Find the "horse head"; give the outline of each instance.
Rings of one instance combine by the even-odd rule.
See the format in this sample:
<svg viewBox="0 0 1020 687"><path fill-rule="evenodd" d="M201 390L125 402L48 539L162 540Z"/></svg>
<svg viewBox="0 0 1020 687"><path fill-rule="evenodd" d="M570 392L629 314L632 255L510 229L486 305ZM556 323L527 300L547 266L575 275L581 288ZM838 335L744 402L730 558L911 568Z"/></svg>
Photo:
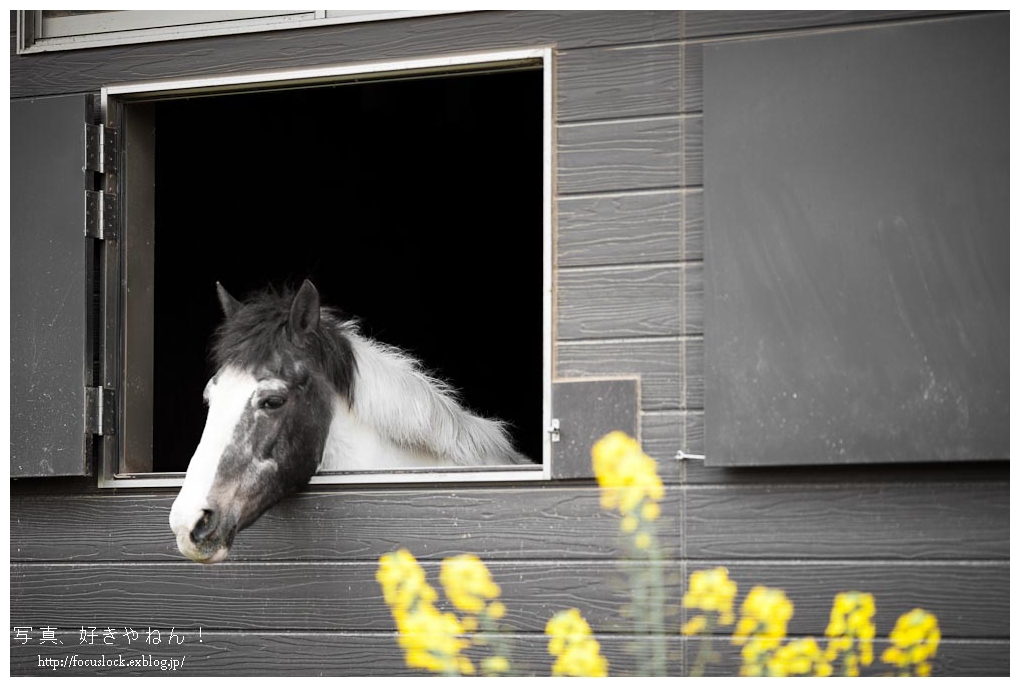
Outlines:
<svg viewBox="0 0 1020 687"><path fill-rule="evenodd" d="M217 283L218 295L226 319L217 332L214 349L217 371L203 391L209 412L201 440L189 464L184 484L170 512L170 523L180 551L195 562L214 563L225 559L236 535L287 494L306 485L320 464L333 413L334 401L338 396L350 402L355 371L354 357L346 339L329 335L322 326L318 291L307 280L296 294L267 294L242 304Z"/></svg>

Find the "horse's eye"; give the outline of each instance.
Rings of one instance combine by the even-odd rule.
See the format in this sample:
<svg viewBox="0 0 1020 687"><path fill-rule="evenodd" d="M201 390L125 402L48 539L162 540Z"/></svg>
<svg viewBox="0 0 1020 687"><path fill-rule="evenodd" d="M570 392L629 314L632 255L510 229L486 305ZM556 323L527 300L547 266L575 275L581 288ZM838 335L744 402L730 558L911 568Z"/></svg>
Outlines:
<svg viewBox="0 0 1020 687"><path fill-rule="evenodd" d="M286 401L286 397L282 396L267 396L259 401L258 408L262 410L274 410L283 406Z"/></svg>

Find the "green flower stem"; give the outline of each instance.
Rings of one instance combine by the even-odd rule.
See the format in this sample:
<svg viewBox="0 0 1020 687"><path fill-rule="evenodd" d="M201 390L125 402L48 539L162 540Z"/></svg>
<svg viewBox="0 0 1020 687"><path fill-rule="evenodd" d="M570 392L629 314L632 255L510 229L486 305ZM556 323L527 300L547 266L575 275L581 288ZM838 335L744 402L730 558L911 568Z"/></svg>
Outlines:
<svg viewBox="0 0 1020 687"><path fill-rule="evenodd" d="M712 641L713 633L717 625L715 619L714 614L705 614L706 622L705 628L701 631L698 652L696 656L694 665L688 675L694 677L703 677L708 664L712 661L714 652L712 648Z"/></svg>
<svg viewBox="0 0 1020 687"><path fill-rule="evenodd" d="M507 672L498 675L511 677L516 675L514 668L514 662L510 661L512 648L511 643L507 640L494 619L490 617L487 613L483 612L479 618L481 628L485 634L492 638L486 642L492 649L492 655L505 657L508 661L509 666Z"/></svg>

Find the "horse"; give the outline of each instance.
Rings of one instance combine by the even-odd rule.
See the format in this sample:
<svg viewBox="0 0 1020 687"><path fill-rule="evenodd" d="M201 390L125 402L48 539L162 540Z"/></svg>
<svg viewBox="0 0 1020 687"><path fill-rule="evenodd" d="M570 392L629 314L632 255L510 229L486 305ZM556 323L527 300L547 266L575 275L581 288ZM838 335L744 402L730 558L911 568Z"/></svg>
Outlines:
<svg viewBox="0 0 1020 687"><path fill-rule="evenodd" d="M225 318L214 335L212 350L216 370L202 394L208 407L206 424L168 519L180 552L193 561L207 563L221 562L229 552L235 536L288 494L306 486L315 472L531 464L529 460L514 449L503 423L473 414L459 402L450 386L426 374L418 361L399 349L371 340L359 331L357 320L320 305L319 292L307 279L297 292L268 290L241 303L217 283L217 295Z"/></svg>

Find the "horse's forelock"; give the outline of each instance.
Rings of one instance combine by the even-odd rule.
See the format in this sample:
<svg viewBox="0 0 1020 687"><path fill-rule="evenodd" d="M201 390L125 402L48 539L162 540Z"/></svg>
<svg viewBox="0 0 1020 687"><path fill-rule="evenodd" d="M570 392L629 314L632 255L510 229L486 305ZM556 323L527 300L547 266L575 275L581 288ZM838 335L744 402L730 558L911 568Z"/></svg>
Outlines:
<svg viewBox="0 0 1020 687"><path fill-rule="evenodd" d="M288 359L300 364L305 363L322 372L340 396L350 403L352 398L356 364L351 344L346 334L347 329L354 326L352 321L335 311L324 307L317 327L299 337L293 336L289 329L290 310L295 294L289 291L281 293L268 291L246 300L233 315L225 319L216 332L213 343L213 359L218 369L230 364L252 371L276 366Z"/></svg>

